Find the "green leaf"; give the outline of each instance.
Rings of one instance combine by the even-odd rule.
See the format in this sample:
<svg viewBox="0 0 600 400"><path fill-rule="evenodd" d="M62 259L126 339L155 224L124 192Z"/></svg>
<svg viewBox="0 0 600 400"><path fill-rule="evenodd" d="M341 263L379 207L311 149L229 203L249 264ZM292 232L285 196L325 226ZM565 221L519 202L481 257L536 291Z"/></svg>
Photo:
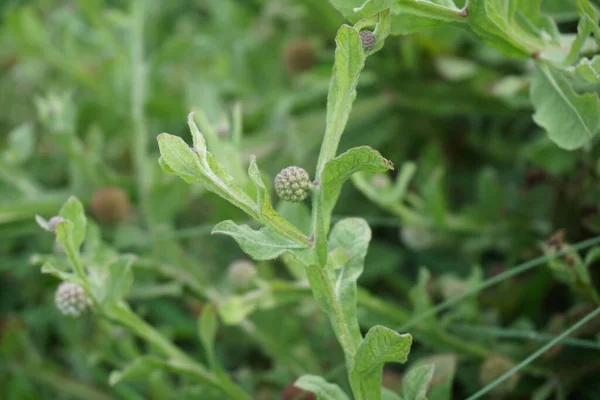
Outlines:
<svg viewBox="0 0 600 400"><path fill-rule="evenodd" d="M207 354L209 363L213 371L219 370L214 351L214 344L216 335L218 328L218 321L216 308L213 303L208 303L202 307L201 314L198 323L198 332L200 340Z"/></svg>
<svg viewBox="0 0 600 400"><path fill-rule="evenodd" d="M334 294L341 307L342 317L346 325L351 327L356 326L355 332L358 332L358 336L352 339L359 342L361 338L356 315L357 295L357 281L363 271L365 259L371 237L371 231L369 226L365 220L358 218L347 218L338 222L332 230L329 240L329 251L334 252L337 250L345 250L348 260L342 268L337 271L337 276L334 285L335 290Z"/></svg>
<svg viewBox="0 0 600 400"><path fill-rule="evenodd" d="M347 396L338 385L327 382L326 380L319 376L311 375L303 375L293 385L306 391L314 393L317 397L317 400L348 400Z"/></svg>
<svg viewBox="0 0 600 400"><path fill-rule="evenodd" d="M123 369L119 371L112 371L109 377L109 384L113 386L123 381L138 382L143 382L147 380L149 374L157 370L165 368L167 363L163 360L155 356L146 355L137 358L130 363Z"/></svg>
<svg viewBox="0 0 600 400"><path fill-rule="evenodd" d="M59 215L65 219L69 220L72 224L69 232L74 248L79 249L85 237L86 227L86 218L84 208L81 202L76 197L72 196L67 201L60 210ZM58 228L57 233L58 235Z"/></svg>
<svg viewBox="0 0 600 400"><path fill-rule="evenodd" d="M432 302L427 288L431 275L429 271L423 267L419 269L418 282L409 292L409 296L413 304L415 317L428 311L432 306ZM429 326L435 325L435 316L433 315L429 317L422 323Z"/></svg>
<svg viewBox="0 0 600 400"><path fill-rule="evenodd" d="M256 260L269 260L277 257L287 251L304 248L290 239L284 237L267 227L262 228L259 230L254 230L246 225L237 225L232 221L228 220L215 225L211 234L224 234L230 236L236 241L243 251Z"/></svg>
<svg viewBox="0 0 600 400"><path fill-rule="evenodd" d="M355 12L364 17L368 17L378 12L383 12L387 9L391 9L391 34L396 35L404 35L449 24L453 22L466 22L466 15L460 10L455 5L451 0L424 1L406 0L367 0L360 7L354 8Z"/></svg>
<svg viewBox="0 0 600 400"><path fill-rule="evenodd" d="M382 390L382 400L403 400L399 395L395 393L391 390L387 388L383 387Z"/></svg>
<svg viewBox="0 0 600 400"><path fill-rule="evenodd" d="M218 311L224 324L229 325L237 325L256 309L256 301L247 301L247 299L241 296L232 296L219 304Z"/></svg>
<svg viewBox="0 0 600 400"><path fill-rule="evenodd" d="M212 154L206 149L206 144L193 119L193 114L189 114L188 121L193 138L194 148L192 149L179 137L163 133L157 138L161 155L159 163L167 173L174 173L189 183L202 182L208 190L215 193L239 208L254 218L259 218L258 206L252 200L234 181L227 171L220 165Z"/></svg>
<svg viewBox="0 0 600 400"><path fill-rule="evenodd" d="M592 93L582 94L577 94L571 86L565 71L556 68L548 64L539 62L536 66L536 70L530 93L532 102L536 110L533 118L535 122L546 130L550 138L560 147L571 150L581 147L595 136L600 128L600 102L597 95Z"/></svg>
<svg viewBox="0 0 600 400"><path fill-rule="evenodd" d="M433 376L434 370L434 365L429 364L414 367L410 369L403 378L402 384L403 400L424 400Z"/></svg>
<svg viewBox="0 0 600 400"><path fill-rule="evenodd" d="M591 60L587 58L582 58L574 69L575 73L581 78L587 82L593 84L600 82L600 56L594 56Z"/></svg>
<svg viewBox="0 0 600 400"><path fill-rule="evenodd" d="M366 56L362 48L362 43L358 33L353 27L343 25L338 31L336 37L336 47L334 59L334 65L330 82L327 104L326 131L319 156L316 175L319 180L326 163L335 156L340 139L348 120L353 103L356 96L356 87L358 83L358 78L365 64Z"/></svg>
<svg viewBox="0 0 600 400"><path fill-rule="evenodd" d="M524 58L528 57L534 52L540 50L537 46L530 48L515 38L515 34L509 24L508 18L510 14L504 12L505 0L471 0L468 9L468 13L469 29L481 40L485 43L497 49L508 56L518 58ZM512 2L515 0L506 0Z"/></svg>
<svg viewBox="0 0 600 400"><path fill-rule="evenodd" d="M435 366L431 382L431 386L427 395L428 400L452 400L452 387L457 365L457 356L453 354L438 354L419 360L418 364L429 364Z"/></svg>
<svg viewBox="0 0 600 400"><path fill-rule="evenodd" d="M41 268L41 272L46 274L50 274L58 278L62 281L66 281L79 284L79 279L73 274L64 270L57 268L55 264L49 261L45 261Z"/></svg>
<svg viewBox="0 0 600 400"><path fill-rule="evenodd" d="M356 353L354 363L350 372L350 382L357 400L381 399L381 384L383 365L387 362L397 362L402 363L406 362L412 342L412 336L408 334L400 334L388 328L381 326L373 326L369 331L360 345Z"/></svg>
<svg viewBox="0 0 600 400"><path fill-rule="evenodd" d="M316 247L322 262L326 257L326 236L328 232L332 213L344 183L353 174L360 171L373 172L383 172L393 168L393 164L381 156L379 152L367 146L362 146L351 149L330 161L326 165L321 175L320 186L318 193L319 196L315 219L316 223L315 238Z"/></svg>
<svg viewBox="0 0 600 400"><path fill-rule="evenodd" d="M137 258L132 255L121 255L107 264L104 270L104 278L98 282L92 281L92 289L98 301L104 304L111 304L118 303L124 300L133 282L132 264Z"/></svg>
<svg viewBox="0 0 600 400"><path fill-rule="evenodd" d="M8 164L17 165L22 163L29 159L35 150L35 142L34 125L30 122L25 122L18 126L8 133L8 138L6 146L2 154L2 161Z"/></svg>

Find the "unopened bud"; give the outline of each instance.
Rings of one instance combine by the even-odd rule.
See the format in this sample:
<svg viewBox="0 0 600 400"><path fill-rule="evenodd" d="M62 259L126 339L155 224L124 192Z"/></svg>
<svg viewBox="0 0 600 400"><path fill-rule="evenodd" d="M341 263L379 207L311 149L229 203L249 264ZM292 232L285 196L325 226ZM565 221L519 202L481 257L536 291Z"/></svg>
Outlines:
<svg viewBox="0 0 600 400"><path fill-rule="evenodd" d="M282 199L291 202L302 202L308 195L310 183L310 179L308 174L303 168L292 166L284 169L275 177L275 189L278 196Z"/></svg>
<svg viewBox="0 0 600 400"><path fill-rule="evenodd" d="M372 49L375 46L376 40L374 33L370 31L360 31L359 34L362 44L363 50L368 51Z"/></svg>
<svg viewBox="0 0 600 400"><path fill-rule="evenodd" d="M239 260L230 264L228 268L228 278L236 288L241 289L248 288L252 283L254 279L257 275L257 271L255 266L252 262L244 260Z"/></svg>
<svg viewBox="0 0 600 400"><path fill-rule="evenodd" d="M92 305L92 302L85 292L82 287L76 284L68 282L62 282L58 287L55 294L55 302L58 309L62 314L75 317L79 317L86 309Z"/></svg>

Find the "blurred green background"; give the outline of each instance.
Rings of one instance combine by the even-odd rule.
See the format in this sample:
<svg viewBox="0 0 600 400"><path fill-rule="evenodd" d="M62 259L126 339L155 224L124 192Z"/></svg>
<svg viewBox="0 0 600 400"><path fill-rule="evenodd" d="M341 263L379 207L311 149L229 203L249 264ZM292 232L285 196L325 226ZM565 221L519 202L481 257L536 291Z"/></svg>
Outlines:
<svg viewBox="0 0 600 400"><path fill-rule="evenodd" d="M254 153L270 178L287 165L303 166L312 176L325 125L325 105L333 59L335 31L346 21L324 0L199 0L193 1L3 0L0 11L0 399L135 399L200 398L196 388L166 373L151 373L145 382L108 385L108 374L149 349L125 330L89 314L77 320L61 316L53 304L57 278L41 274L36 255L56 251L51 235L38 228L33 216L52 217L71 194L81 199L105 249L139 255L130 299L134 310L194 357L204 358L196 336L197 318L206 302L252 293L262 298L238 323L220 328L217 343L218 357L231 376L258 399L291 399L284 389L303 373L321 374L344 385L343 357L328 323L303 286L293 286L294 268L280 261L258 263L259 278L249 287L237 288L228 273L230 263L246 258L230 238L209 236L212 225L225 219L246 220L242 213L219 198L160 170L155 136L163 131L189 138L186 114L195 109L205 135L210 132L223 158L244 160ZM484 280L543 253L542 244L560 230L559 246L592 238L600 233L598 145L592 144L574 153L559 149L532 120L528 91L531 63L509 59L453 27L401 37L388 37L384 49L368 59L340 150L365 143L377 149L398 168L417 168L402 207L383 196L395 175L365 177L345 186L335 216L362 216L375 232L361 282L360 319L365 328L377 323L398 327L436 302L461 293ZM463 398L490 381L489 375L520 361L541 345L535 332L557 335L592 308L590 302L573 292L544 265L463 302L411 331L416 340L409 362L439 356L454 371L454 398ZM565 341L495 394L512 399L548 398L599 399L599 320L574 334L586 344ZM547 0L543 9L560 22L561 32L576 32L577 16L573 0ZM405 366L388 366L383 384L398 386ZM305 214L308 208L278 205L290 219ZM583 261L593 274L597 251L591 250ZM241 131L240 152L228 147ZM407 208L421 217L407 217Z"/></svg>

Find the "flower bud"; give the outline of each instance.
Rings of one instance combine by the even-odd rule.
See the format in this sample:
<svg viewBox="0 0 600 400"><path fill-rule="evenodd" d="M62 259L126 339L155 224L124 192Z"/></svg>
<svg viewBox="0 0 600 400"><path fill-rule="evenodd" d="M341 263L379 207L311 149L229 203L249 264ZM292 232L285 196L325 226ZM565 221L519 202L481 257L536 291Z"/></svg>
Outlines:
<svg viewBox="0 0 600 400"><path fill-rule="evenodd" d="M92 301L87 295L81 286L73 283L66 282L62 282L58 287L55 293L55 302L58 309L62 314L75 317L79 317L86 309L92 305Z"/></svg>
<svg viewBox="0 0 600 400"><path fill-rule="evenodd" d="M244 289L249 287L252 283L254 279L257 275L257 271L255 266L252 262L244 260L237 260L229 265L227 274L230 281L237 289Z"/></svg>
<svg viewBox="0 0 600 400"><path fill-rule="evenodd" d="M496 379L504 374L514 367L514 364L506 357L500 354L491 354L484 362L481 367L479 376L481 384L484 386L488 385ZM505 394L515 390L520 378L518 374L514 374L493 389L492 393L499 394Z"/></svg>
<svg viewBox="0 0 600 400"><path fill-rule="evenodd" d="M116 187L106 187L95 192L92 197L91 204L91 210L93 215L99 222L108 223L114 223L122 221L129 215L131 208L131 204L127 193L121 189Z"/></svg>
<svg viewBox="0 0 600 400"><path fill-rule="evenodd" d="M313 66L316 61L316 52L313 45L310 41L303 39L295 39L287 43L284 50L284 62L287 69L290 74L297 74L308 70Z"/></svg>
<svg viewBox="0 0 600 400"><path fill-rule="evenodd" d="M275 189L278 196L282 199L291 202L302 202L308 195L310 180L308 173L303 168L292 166L284 169L275 177Z"/></svg>
<svg viewBox="0 0 600 400"><path fill-rule="evenodd" d="M375 46L376 40L374 33L370 31L360 31L359 34L362 44L363 49L364 51L368 51L372 49Z"/></svg>

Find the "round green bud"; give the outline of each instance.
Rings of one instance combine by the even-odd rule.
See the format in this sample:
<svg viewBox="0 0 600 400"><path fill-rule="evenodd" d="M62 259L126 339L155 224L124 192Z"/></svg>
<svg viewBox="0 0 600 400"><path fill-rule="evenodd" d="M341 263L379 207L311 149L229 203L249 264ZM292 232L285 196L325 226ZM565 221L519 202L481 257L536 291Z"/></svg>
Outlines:
<svg viewBox="0 0 600 400"><path fill-rule="evenodd" d="M360 31L359 34L362 44L363 50L368 51L372 49L375 46L376 40L374 33L370 31Z"/></svg>
<svg viewBox="0 0 600 400"><path fill-rule="evenodd" d="M298 74L309 70L316 63L316 51L314 46L310 41L303 39L295 39L290 41L285 45L284 52L284 62L287 69L290 74Z"/></svg>
<svg viewBox="0 0 600 400"><path fill-rule="evenodd" d="M249 287L252 283L254 279L257 275L257 271L255 266L252 262L245 260L237 260L229 265L227 274L230 281L237 289L244 289Z"/></svg>
<svg viewBox="0 0 600 400"><path fill-rule="evenodd" d="M79 317L86 309L92 305L92 301L87 295L81 286L73 283L66 282L62 282L58 287L55 293L55 302L58 309L62 314L75 317Z"/></svg>
<svg viewBox="0 0 600 400"><path fill-rule="evenodd" d="M308 195L310 183L310 179L308 174L303 168L292 166L284 169L275 177L275 189L278 196L282 199L291 202L302 202Z"/></svg>

